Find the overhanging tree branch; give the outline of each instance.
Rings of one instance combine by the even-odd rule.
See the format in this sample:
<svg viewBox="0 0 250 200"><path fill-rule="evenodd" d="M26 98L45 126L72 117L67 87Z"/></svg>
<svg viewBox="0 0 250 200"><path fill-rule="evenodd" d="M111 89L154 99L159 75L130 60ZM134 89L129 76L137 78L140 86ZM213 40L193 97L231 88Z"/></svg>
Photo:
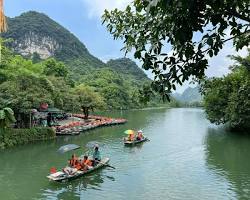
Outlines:
<svg viewBox="0 0 250 200"><path fill-rule="evenodd" d="M249 17L239 14L237 11L230 9L226 11L226 13L240 19L246 21L250 23L250 17Z"/></svg>

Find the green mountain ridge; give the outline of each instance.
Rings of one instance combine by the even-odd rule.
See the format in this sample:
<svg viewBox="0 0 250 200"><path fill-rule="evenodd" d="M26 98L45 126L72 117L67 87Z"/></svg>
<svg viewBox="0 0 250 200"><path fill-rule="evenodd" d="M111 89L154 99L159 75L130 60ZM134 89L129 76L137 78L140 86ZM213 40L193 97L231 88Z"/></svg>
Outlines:
<svg viewBox="0 0 250 200"><path fill-rule="evenodd" d="M144 73L142 69L139 68L135 62L128 58L120 58L116 59L112 59L106 63L112 69L118 73L122 73L125 76L130 75L128 76L133 76L135 79L141 81L139 80L149 79L145 73Z"/></svg>
<svg viewBox="0 0 250 200"><path fill-rule="evenodd" d="M30 66L41 68L36 70L40 72L37 76L46 75L48 80L54 87L57 92L57 96L48 97L48 101L60 108L64 105L67 105L67 92L80 85L91 87L93 91L97 92L104 101L106 109L121 109L139 108L144 106L139 95L140 91L145 84L149 85L151 81L142 70L137 66L135 62L128 58L113 59L105 63L89 53L84 44L76 37L61 25L54 21L44 14L33 11L31 11L14 18L8 18L8 24L9 28L7 33L4 33L4 38L11 38L12 40L8 45L16 54L21 55L25 58L33 60L33 63L29 60L19 58L14 56L12 61L20 60L24 69L28 67L28 62ZM49 77L52 76L58 76L58 70L62 70L59 74L66 74L64 81L57 77ZM151 101L149 105L155 105L159 99L156 98ZM12 67L12 63L7 67L15 69L16 66ZM58 63L56 61L62 61L65 65ZM30 74L37 73L31 70ZM55 58L55 60L47 60L50 58ZM50 73L43 71L45 68Z"/></svg>
<svg viewBox="0 0 250 200"><path fill-rule="evenodd" d="M130 59L126 58L111 60L106 64L91 54L89 52L85 45L75 36L69 31L58 23L53 20L46 15L35 11L31 11L23 13L19 16L12 18L8 18L8 31L2 35L5 38L10 38L14 41L10 43L10 47L17 53L27 58L38 57L42 59L46 59L50 57L53 57L60 61L63 61L69 68L72 78L77 81L82 80L85 74L86 75L97 69L109 68L120 74L125 76L128 75L138 81L143 80L141 81L149 80L143 71Z"/></svg>

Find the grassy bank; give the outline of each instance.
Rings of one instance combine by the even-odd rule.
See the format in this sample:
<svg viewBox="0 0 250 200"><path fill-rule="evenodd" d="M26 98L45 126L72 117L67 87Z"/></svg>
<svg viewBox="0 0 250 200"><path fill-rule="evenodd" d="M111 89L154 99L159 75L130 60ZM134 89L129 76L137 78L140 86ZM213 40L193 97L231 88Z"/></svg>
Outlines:
<svg viewBox="0 0 250 200"><path fill-rule="evenodd" d="M19 145L25 144L33 141L44 140L52 139L56 137L55 131L50 128L33 128L31 129L0 129L0 149L3 149L14 146Z"/></svg>

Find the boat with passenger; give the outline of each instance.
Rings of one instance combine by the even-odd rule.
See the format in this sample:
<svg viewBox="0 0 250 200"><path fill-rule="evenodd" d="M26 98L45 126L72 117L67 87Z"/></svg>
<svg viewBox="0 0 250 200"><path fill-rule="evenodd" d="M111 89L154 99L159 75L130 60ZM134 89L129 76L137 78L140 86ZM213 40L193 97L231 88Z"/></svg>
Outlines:
<svg viewBox="0 0 250 200"><path fill-rule="evenodd" d="M144 142L149 141L149 139L143 135L143 131L141 130L137 131L137 135L135 135L135 131L133 130L127 130L126 129L125 134L129 135L128 136L124 138L124 145L129 146L133 146L137 144L143 143Z"/></svg>
<svg viewBox="0 0 250 200"><path fill-rule="evenodd" d="M65 182L73 180L81 177L90 173L106 166L108 166L109 158L104 158L100 161L94 166L91 168L86 169L88 170L83 170L75 168L72 167L70 172L69 170L68 171L62 170L57 172L55 171L54 173L50 173L47 177L49 180L57 182Z"/></svg>

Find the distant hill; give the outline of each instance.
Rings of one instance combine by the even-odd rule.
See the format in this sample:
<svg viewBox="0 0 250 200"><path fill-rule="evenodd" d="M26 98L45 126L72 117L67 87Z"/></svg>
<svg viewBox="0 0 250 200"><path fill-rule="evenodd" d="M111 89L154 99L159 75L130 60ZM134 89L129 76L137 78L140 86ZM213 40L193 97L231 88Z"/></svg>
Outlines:
<svg viewBox="0 0 250 200"><path fill-rule="evenodd" d="M199 91L199 86L197 86L193 88L192 87L188 87L182 94L177 93L173 93L172 96L178 101L182 103L189 103L200 102L202 101L202 97Z"/></svg>
<svg viewBox="0 0 250 200"><path fill-rule="evenodd" d="M3 36L6 38L11 38L15 41L11 43L11 46L14 50L17 53L30 58L35 54L39 55L41 59L45 59L49 57L53 57L68 64L73 71L81 74L85 74L85 71L96 68L106 67L106 64L97 58L91 55L83 43L76 37L66 29L62 26L44 14L32 11L21 14L20 16L13 18L8 18L8 31Z"/></svg>
<svg viewBox="0 0 250 200"><path fill-rule="evenodd" d="M50 57L54 57L58 60L63 61L69 68L72 78L77 81L82 80L84 76L96 70L104 68L110 68L126 78L129 77L136 81L148 79L144 72L132 60L125 58L111 60L106 64L94 56L90 54L85 45L75 36L65 28L44 14L34 11L28 11L14 18L8 18L8 32L3 34L3 38L12 38L14 42L10 42L10 46L16 53L28 58L36 57L36 59L46 59Z"/></svg>
<svg viewBox="0 0 250 200"><path fill-rule="evenodd" d="M107 62L107 65L112 69L118 73L120 73L124 76L128 76L132 77L137 80L140 81L145 80L149 80L149 79L143 71L143 70L139 68L135 62L128 58L120 58L118 59L114 59L116 60L111 59L111 60Z"/></svg>
<svg viewBox="0 0 250 200"><path fill-rule="evenodd" d="M132 60L125 58L114 59L105 63L89 53L89 52L85 45L75 36L69 31L43 13L39 13L34 11L30 11L22 14L20 16L13 18L8 18L8 32L3 34L4 38L9 38L14 39L9 44L16 54L20 54L24 57L29 58L36 62L52 57L53 57L57 60L64 62L69 70L70 74L69 80L77 84L85 84L94 88L95 91L100 93L109 109L125 109L142 107L143 106L140 102L139 91L143 84L151 81L141 69Z"/></svg>

